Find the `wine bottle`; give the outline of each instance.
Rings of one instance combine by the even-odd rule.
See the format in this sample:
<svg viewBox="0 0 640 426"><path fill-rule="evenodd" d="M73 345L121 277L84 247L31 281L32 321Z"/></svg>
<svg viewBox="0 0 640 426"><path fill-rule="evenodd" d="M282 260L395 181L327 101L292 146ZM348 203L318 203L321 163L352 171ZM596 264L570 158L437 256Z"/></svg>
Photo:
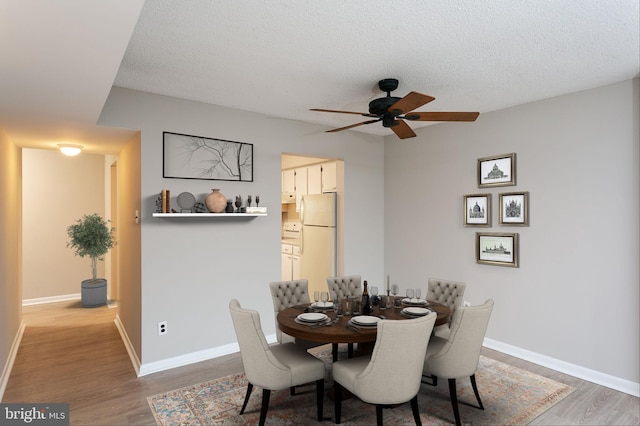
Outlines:
<svg viewBox="0 0 640 426"><path fill-rule="evenodd" d="M365 315L370 315L371 311L369 296L368 289L368 284L366 280L363 283L363 291L361 300L361 304L362 314Z"/></svg>

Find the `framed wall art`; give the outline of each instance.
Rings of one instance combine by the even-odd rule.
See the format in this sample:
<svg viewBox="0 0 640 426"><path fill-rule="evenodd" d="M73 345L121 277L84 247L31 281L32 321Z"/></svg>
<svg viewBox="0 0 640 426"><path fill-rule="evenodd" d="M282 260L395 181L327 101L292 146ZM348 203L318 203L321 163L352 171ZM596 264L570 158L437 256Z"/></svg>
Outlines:
<svg viewBox="0 0 640 426"><path fill-rule="evenodd" d="M500 213L499 220L500 225L529 226L529 192L512 192L510 193L503 193L499 194Z"/></svg>
<svg viewBox="0 0 640 426"><path fill-rule="evenodd" d="M464 226L491 226L491 194L481 194L463 195L463 204Z"/></svg>
<svg viewBox="0 0 640 426"><path fill-rule="evenodd" d="M253 182L253 144L226 140L167 132L163 132L163 178L170 178L237 181Z"/></svg>
<svg viewBox="0 0 640 426"><path fill-rule="evenodd" d="M515 233L488 233L476 232L476 262L482 264L511 267L518 267L519 247L519 234Z"/></svg>
<svg viewBox="0 0 640 426"><path fill-rule="evenodd" d="M479 188L487 187L506 186L512 186L516 184L516 153L509 153L496 156L481 158L477 160L477 179Z"/></svg>

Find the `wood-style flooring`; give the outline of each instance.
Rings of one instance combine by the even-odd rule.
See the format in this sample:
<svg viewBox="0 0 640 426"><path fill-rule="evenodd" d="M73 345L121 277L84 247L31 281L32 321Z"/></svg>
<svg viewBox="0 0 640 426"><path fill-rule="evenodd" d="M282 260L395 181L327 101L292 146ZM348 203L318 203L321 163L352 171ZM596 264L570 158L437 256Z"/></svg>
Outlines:
<svg viewBox="0 0 640 426"><path fill-rule="evenodd" d="M65 402L70 404L70 420L72 425L154 425L155 421L145 399L149 396L242 371L242 364L238 353L138 378L114 323L117 308L104 307L87 309L82 308L79 301L55 303L23 307L23 316L26 328L2 402ZM638 398L570 376L488 349L483 349L483 355L576 387L576 391L536 419L532 424L541 425L640 425L640 403Z"/></svg>

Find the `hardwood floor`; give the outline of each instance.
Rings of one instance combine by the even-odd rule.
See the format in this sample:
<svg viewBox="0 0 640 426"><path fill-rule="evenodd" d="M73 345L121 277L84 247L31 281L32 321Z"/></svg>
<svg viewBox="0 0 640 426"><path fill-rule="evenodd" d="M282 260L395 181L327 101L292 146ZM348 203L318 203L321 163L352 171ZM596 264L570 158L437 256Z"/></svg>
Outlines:
<svg viewBox="0 0 640 426"><path fill-rule="evenodd" d="M223 357L137 378L113 320L118 308L103 307L88 309L82 308L79 302L60 302L49 304L24 307L23 316L27 325L2 402L65 402L70 404L71 425L154 425L155 421L146 401L146 397L166 391L228 375L242 370L242 364L238 354ZM485 348L484 355L576 387L576 391L532 422L534 425L571 425L575 424L608 425L640 425L640 403L638 398L585 381Z"/></svg>

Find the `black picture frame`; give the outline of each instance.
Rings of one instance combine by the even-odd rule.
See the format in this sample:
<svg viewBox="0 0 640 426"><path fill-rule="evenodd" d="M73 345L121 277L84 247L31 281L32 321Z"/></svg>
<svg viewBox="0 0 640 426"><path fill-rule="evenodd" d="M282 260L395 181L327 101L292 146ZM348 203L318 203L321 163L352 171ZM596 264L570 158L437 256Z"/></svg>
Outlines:
<svg viewBox="0 0 640 426"><path fill-rule="evenodd" d="M253 182L253 144L249 143L169 132L163 132L163 178L214 180Z"/></svg>

